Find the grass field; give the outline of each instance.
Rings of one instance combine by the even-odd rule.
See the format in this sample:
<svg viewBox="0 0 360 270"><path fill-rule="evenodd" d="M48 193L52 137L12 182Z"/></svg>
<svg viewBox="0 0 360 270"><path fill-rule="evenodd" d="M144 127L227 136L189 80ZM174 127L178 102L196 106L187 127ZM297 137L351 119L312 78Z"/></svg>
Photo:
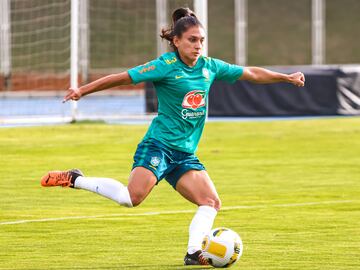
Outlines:
<svg viewBox="0 0 360 270"><path fill-rule="evenodd" d="M200 269L196 267L183 267L182 262L186 247L188 226L196 207L185 201L165 182L161 182L142 205L134 209L121 208L114 203L89 192L69 189L40 187L39 179L47 170L79 167L86 175L110 177L126 182L135 148L145 131L147 126L135 126L78 124L52 127L20 128L0 129L0 269ZM205 165L217 188L223 203L223 211L219 212L214 226L230 227L240 234L244 243L243 258L231 269L360 269L360 118L339 118L335 119L242 123L208 123L198 151L199 158ZM8 221L34 220L26 223L12 224Z"/></svg>

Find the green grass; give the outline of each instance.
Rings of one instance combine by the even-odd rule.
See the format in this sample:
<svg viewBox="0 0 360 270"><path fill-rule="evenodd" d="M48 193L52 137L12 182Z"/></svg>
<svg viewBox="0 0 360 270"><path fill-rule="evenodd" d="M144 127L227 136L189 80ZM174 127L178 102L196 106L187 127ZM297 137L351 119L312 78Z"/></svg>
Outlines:
<svg viewBox="0 0 360 270"><path fill-rule="evenodd" d="M224 208L234 206L256 206L252 208L220 211L213 226L225 226L233 229L241 235L245 246L243 257L232 269L360 269L360 239L360 139L360 118L342 118L336 119L242 123L208 123L198 151L199 158L205 165L219 192ZM195 206L184 200L165 182L161 182L142 205L134 209L121 208L111 201L85 191L56 188L41 188L39 182L40 177L49 170L79 167L88 175L110 177L126 182L136 146L146 130L146 126L131 126L92 124L48 127L0 129L0 222L64 217L105 215L99 218L77 219L8 225L0 225L0 269L199 269L195 267L182 267L182 261L186 248L188 226L193 214L189 213L146 216L121 216L121 214L136 214L153 211L196 210ZM320 202L314 205L282 205L308 202ZM339 202L331 204L321 203L329 201Z"/></svg>

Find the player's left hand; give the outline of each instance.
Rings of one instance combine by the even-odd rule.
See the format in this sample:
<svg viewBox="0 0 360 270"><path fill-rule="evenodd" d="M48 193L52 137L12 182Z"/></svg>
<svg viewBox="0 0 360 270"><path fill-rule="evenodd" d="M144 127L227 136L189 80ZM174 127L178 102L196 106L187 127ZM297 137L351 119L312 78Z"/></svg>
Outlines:
<svg viewBox="0 0 360 270"><path fill-rule="evenodd" d="M303 73L301 72L297 72L289 75L290 78L290 82L296 86L301 87L303 87L305 83L305 77Z"/></svg>

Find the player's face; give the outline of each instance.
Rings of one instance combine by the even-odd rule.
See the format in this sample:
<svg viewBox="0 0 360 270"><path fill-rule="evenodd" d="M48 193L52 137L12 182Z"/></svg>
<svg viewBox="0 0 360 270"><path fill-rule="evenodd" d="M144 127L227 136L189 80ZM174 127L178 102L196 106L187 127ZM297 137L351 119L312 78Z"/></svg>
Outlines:
<svg viewBox="0 0 360 270"><path fill-rule="evenodd" d="M205 37L205 33L204 29L200 26L193 26L183 33L181 37L175 37L174 39L174 43L177 48L180 55L180 56L185 59L181 59L187 64L195 64L202 52L203 45Z"/></svg>

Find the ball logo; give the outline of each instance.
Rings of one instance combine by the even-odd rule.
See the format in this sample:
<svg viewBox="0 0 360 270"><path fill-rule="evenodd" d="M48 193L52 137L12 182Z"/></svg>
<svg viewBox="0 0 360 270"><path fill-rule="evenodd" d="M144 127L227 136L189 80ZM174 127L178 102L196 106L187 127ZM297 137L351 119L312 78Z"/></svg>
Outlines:
<svg viewBox="0 0 360 270"><path fill-rule="evenodd" d="M199 90L194 90L186 94L183 100L182 105L183 108L187 108L196 109L202 107L206 105L205 100L205 91Z"/></svg>

